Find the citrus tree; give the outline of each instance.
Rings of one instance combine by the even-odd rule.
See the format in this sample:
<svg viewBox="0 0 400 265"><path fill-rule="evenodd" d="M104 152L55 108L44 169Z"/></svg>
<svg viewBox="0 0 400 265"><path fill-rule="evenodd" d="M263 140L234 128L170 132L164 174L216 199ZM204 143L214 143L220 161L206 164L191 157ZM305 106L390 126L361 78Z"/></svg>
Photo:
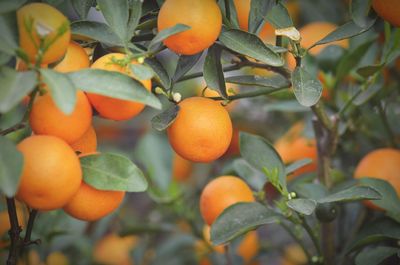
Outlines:
<svg viewBox="0 0 400 265"><path fill-rule="evenodd" d="M65 0L2 0L0 5L0 192L5 199L0 205L0 260L7 264L229 264L325 264L398 264L400 260L400 157L399 142L400 2L393 0L353 1L269 0Z"/></svg>

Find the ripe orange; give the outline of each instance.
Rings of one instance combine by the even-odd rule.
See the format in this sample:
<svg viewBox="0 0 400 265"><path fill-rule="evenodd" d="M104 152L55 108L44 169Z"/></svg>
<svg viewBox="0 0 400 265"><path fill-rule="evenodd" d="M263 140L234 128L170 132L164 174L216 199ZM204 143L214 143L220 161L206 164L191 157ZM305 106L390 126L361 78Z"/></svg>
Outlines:
<svg viewBox="0 0 400 265"><path fill-rule="evenodd" d="M400 12L400 2L397 0L372 0L372 5L377 14L385 20L386 20L390 23L396 27L400 27L400 20L399 16Z"/></svg>
<svg viewBox="0 0 400 265"><path fill-rule="evenodd" d="M190 55L198 53L210 47L217 39L220 33L222 25L222 16L218 5L215 0L188 1L186 0L166 0L162 6L158 15L157 23L159 31L175 26L177 24L184 24L190 27L190 29L171 36L164 40L164 44L173 51L179 54Z"/></svg>
<svg viewBox="0 0 400 265"><path fill-rule="evenodd" d="M251 202L255 201L251 190L245 182L239 178L234 176L220 176L209 182L204 188L200 197L200 211L203 218L208 225L211 225L220 214L228 207L236 203L241 202Z"/></svg>
<svg viewBox="0 0 400 265"><path fill-rule="evenodd" d="M121 237L115 234L108 234L97 242L94 247L93 254L93 258L96 263L107 265L132 265L133 263L130 253L133 249L137 243L137 237L131 236Z"/></svg>
<svg viewBox="0 0 400 265"><path fill-rule="evenodd" d="M232 135L232 124L228 113L224 107L219 103L213 100L201 97L192 97L184 100L179 103L180 109L176 119L167 130L169 141L176 153L188 160L196 162L209 162L214 160L223 155L229 146Z"/></svg>
<svg viewBox="0 0 400 265"><path fill-rule="evenodd" d="M140 113L144 108L144 104L132 101L118 99L91 93L87 93L88 97L90 101L94 108L98 111L101 116L105 118L119 121L120 120L127 120L134 117ZM128 65L124 67L117 63L120 61L122 61L126 58L125 54L119 53L112 53L102 56L94 62L91 66L91 68L96 69L100 69L117 72L123 73L128 75L135 79L137 79L132 73ZM139 80L145 88L150 91L151 87L151 80ZM130 64L137 64L137 61L131 61Z"/></svg>
<svg viewBox="0 0 400 265"><path fill-rule="evenodd" d="M304 124L301 122L297 122L299 123L294 124L290 130L283 136L275 142L275 148L281 157L284 163L287 164L303 159L308 158L313 160L313 162L298 169L292 174L288 176L289 181L290 180L299 175L302 174L316 171L317 167L317 151L315 139L309 139L302 135L304 128Z"/></svg>
<svg viewBox="0 0 400 265"><path fill-rule="evenodd" d="M79 154L85 154L92 153L96 152L97 148L97 138L96 133L93 127L94 126L90 126L88 130L76 141L71 144L70 145L74 151L79 152L81 153Z"/></svg>
<svg viewBox="0 0 400 265"><path fill-rule="evenodd" d="M62 58L67 49L71 36L69 21L62 13L50 5L42 3L31 3L24 6L17 11L17 18L19 34L19 42L20 46L28 56L31 62L36 62L41 40L41 37L45 46L49 45L47 50L44 53L41 63L46 64L54 62Z"/></svg>
<svg viewBox="0 0 400 265"><path fill-rule="evenodd" d="M221 97L221 94L215 90L208 88L207 88L203 91L205 92L201 91L201 94L205 97ZM228 96L232 96L238 93L239 91L239 90L238 86L229 84L228 86L227 84L227 92ZM229 112L231 112L236 106L238 102L239 101L232 101L228 104L224 106L227 110ZM219 101L222 102L223 102L223 100Z"/></svg>
<svg viewBox="0 0 400 265"><path fill-rule="evenodd" d="M364 177L368 177L382 179L388 181L393 187L400 197L400 151L396 149L388 148L382 148L373 151L364 156L358 164L354 173L354 178L359 179ZM372 202L374 201L365 201L367 206L374 209L381 209Z"/></svg>
<svg viewBox="0 0 400 265"><path fill-rule="evenodd" d="M185 181L189 178L192 171L193 166L192 162L185 159L178 155L179 154L174 153L173 159L172 170L172 175L173 179L179 182L181 182Z"/></svg>
<svg viewBox="0 0 400 265"><path fill-rule="evenodd" d="M81 91L77 91L76 97L77 97L74 111L69 115L64 114L61 110L58 109L51 96L50 92L48 92L43 95L36 98L30 114L30 125L34 133L40 135L51 135L56 136L64 140L68 143L73 143L83 136L83 135L88 129L92 120L92 111L91 106L85 94Z"/></svg>
<svg viewBox="0 0 400 265"><path fill-rule="evenodd" d="M79 160L72 148L65 141L53 136L45 136L35 135L26 138L17 145L18 150L22 152L24 159L23 173L22 174L17 194L17 198L24 202L34 209L43 210L53 210L63 207L74 195L78 191L82 177L82 173Z"/></svg>
<svg viewBox="0 0 400 265"><path fill-rule="evenodd" d="M116 209L117 209L122 202L125 195L125 191L115 191L99 190L87 184L82 181L81 185L78 191L64 207L64 211L70 215L78 219L86 221L94 221L99 219L109 214Z"/></svg>
<svg viewBox="0 0 400 265"><path fill-rule="evenodd" d="M69 44L65 55L61 62L58 63L54 68L54 70L65 73L68 72L77 71L81 69L88 68L90 64L89 58L85 50L77 43L73 41L72 40Z"/></svg>

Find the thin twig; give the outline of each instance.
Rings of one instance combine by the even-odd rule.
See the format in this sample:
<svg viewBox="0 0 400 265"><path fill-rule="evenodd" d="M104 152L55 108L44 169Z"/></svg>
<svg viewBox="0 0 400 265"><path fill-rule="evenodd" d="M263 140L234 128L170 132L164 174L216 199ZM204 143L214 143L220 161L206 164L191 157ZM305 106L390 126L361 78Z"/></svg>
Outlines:
<svg viewBox="0 0 400 265"><path fill-rule="evenodd" d="M23 122L19 122L21 123L16 124L11 127L4 130L0 131L0 135L2 135L3 136L18 130L22 129L26 127L26 124Z"/></svg>
<svg viewBox="0 0 400 265"><path fill-rule="evenodd" d="M6 198L10 225L9 236L10 234L11 244L10 249L7 261L7 265L14 265L17 263L18 255L21 245L21 243L20 234L22 230L20 226L18 221L18 217L16 211L15 201L14 198Z"/></svg>
<svg viewBox="0 0 400 265"><path fill-rule="evenodd" d="M24 239L24 244L25 246L30 244L33 243L38 243L38 241L31 241L31 236L34 223L36 217L38 213L39 212L35 209L31 209L29 215L28 224L26 229L26 233Z"/></svg>

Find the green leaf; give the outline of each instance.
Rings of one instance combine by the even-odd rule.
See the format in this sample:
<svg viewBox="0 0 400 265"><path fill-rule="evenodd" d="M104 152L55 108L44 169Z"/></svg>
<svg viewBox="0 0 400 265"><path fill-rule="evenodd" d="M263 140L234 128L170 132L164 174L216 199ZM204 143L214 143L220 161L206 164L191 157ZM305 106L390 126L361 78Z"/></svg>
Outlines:
<svg viewBox="0 0 400 265"><path fill-rule="evenodd" d="M370 65L361 67L357 69L357 73L362 76L362 77L367 78L370 76L374 75L376 72L380 71L383 67L383 65L379 64L377 65Z"/></svg>
<svg viewBox="0 0 400 265"><path fill-rule="evenodd" d="M18 29L17 25L16 14L12 12L6 14L0 15L0 51L10 55L15 55L15 50L19 47L18 42Z"/></svg>
<svg viewBox="0 0 400 265"><path fill-rule="evenodd" d="M82 20L86 19L88 12L95 2L95 0L71 0L72 7L73 7L76 12Z"/></svg>
<svg viewBox="0 0 400 265"><path fill-rule="evenodd" d="M286 175L288 175L292 173L298 169L313 162L313 160L308 158L305 158L292 163L290 165L286 166L285 171L286 171Z"/></svg>
<svg viewBox="0 0 400 265"><path fill-rule="evenodd" d="M0 90L0 113L4 113L10 110L14 107L27 95L34 89L38 82L36 73L34 71L30 71L18 72L11 68L5 67L0 67L0 82L2 87Z"/></svg>
<svg viewBox="0 0 400 265"><path fill-rule="evenodd" d="M16 145L8 139L2 136L0 136L0 189L1 192L8 197L12 197L16 194L18 187L19 181L22 173L23 167L23 156L21 152L16 149Z"/></svg>
<svg viewBox="0 0 400 265"><path fill-rule="evenodd" d="M72 23L71 24L71 30L73 34L82 36L87 37L112 46L124 46L120 39L107 24L91 21L77 21Z"/></svg>
<svg viewBox="0 0 400 265"><path fill-rule="evenodd" d="M300 199L293 199L288 201L287 203L288 207L297 212L306 215L310 215L315 211L317 204L316 200L308 199L298 198Z"/></svg>
<svg viewBox="0 0 400 265"><path fill-rule="evenodd" d="M257 190L262 190L263 187L266 182L266 179L264 175L261 171L257 170L253 167L245 160L241 158L233 160L233 167L237 174L238 175L242 178L248 183L250 184L250 186Z"/></svg>
<svg viewBox="0 0 400 265"><path fill-rule="evenodd" d="M257 31L262 28L261 27L264 23L263 24L264 20L263 18L273 6L275 1L271 0L252 0L251 2L250 9L250 13L248 19L248 31L251 33L257 33Z"/></svg>
<svg viewBox="0 0 400 265"><path fill-rule="evenodd" d="M274 28L279 29L284 28L293 27L293 23L287 9L286 8L280 1L279 4L275 5L268 13L264 19L271 23L274 27Z"/></svg>
<svg viewBox="0 0 400 265"><path fill-rule="evenodd" d="M328 191L324 185L317 183L301 183L291 188L299 195L299 196L317 201L327 196L328 192Z"/></svg>
<svg viewBox="0 0 400 265"><path fill-rule="evenodd" d="M378 200L382 198L381 194L376 190L375 189L368 186L354 186L344 190L331 194L326 197L322 198L318 200L318 203L343 202L349 202L363 200Z"/></svg>
<svg viewBox="0 0 400 265"><path fill-rule="evenodd" d="M241 75L239 76L231 76L226 78L226 82L236 84L248 86L256 86L270 88L280 88L289 87L290 83L287 79L279 75L276 75L271 77L267 77L252 75Z"/></svg>
<svg viewBox="0 0 400 265"><path fill-rule="evenodd" d="M175 81L179 80L182 76L183 76L194 67L194 65L198 62L201 57L203 53L204 52L202 52L192 55L181 55L178 60L174 75L172 79Z"/></svg>
<svg viewBox="0 0 400 265"><path fill-rule="evenodd" d="M176 24L175 26L168 28L165 29L159 32L153 39L150 43L148 47L149 52L150 51L154 50L155 45L159 44L161 42L167 38L171 36L179 33L185 31L189 30L192 27L182 24Z"/></svg>
<svg viewBox="0 0 400 265"><path fill-rule="evenodd" d="M371 6L371 0L352 0L350 6L351 15L352 19L355 23L357 25L361 27L366 27L368 24L368 14L370 10Z"/></svg>
<svg viewBox="0 0 400 265"><path fill-rule="evenodd" d="M183 191L181 187L178 183L174 182L170 182L168 188L166 189L162 189L154 185L152 185L148 191L148 195L150 196L153 201L159 204L169 204L175 202L180 198L182 197L183 193Z"/></svg>
<svg viewBox="0 0 400 265"><path fill-rule="evenodd" d="M221 47L217 45L212 45L208 50L203 67L203 72L206 83L208 88L216 91L220 93L223 98L228 98L226 87L221 61L221 55L222 51Z"/></svg>
<svg viewBox="0 0 400 265"><path fill-rule="evenodd" d="M237 203L225 209L218 217L211 226L211 240L214 245L219 245L230 241L251 230L253 230L260 226L277 222L279 218L278 214L257 202L246 203Z"/></svg>
<svg viewBox="0 0 400 265"><path fill-rule="evenodd" d="M338 27L337 29L330 33L322 39L317 42L310 47L308 48L310 49L315 46L340 40L345 39L359 35L365 32L371 28L374 24L376 20L371 20L365 27L361 27L356 24L352 21L350 21Z"/></svg>
<svg viewBox="0 0 400 265"><path fill-rule="evenodd" d="M171 79L168 73L165 69L163 65L155 58L146 58L144 63L152 68L155 75L156 81L160 84L165 88L169 89L171 86Z"/></svg>
<svg viewBox="0 0 400 265"><path fill-rule="evenodd" d="M131 64L129 65L132 72L135 77L140 80L147 80L151 79L154 75L153 69L148 66L140 64Z"/></svg>
<svg viewBox="0 0 400 265"><path fill-rule="evenodd" d="M139 0L130 0L130 13L128 23L128 29L127 27L128 33L128 38L129 38L135 35L135 31L139 23L142 13L142 7L143 1Z"/></svg>
<svg viewBox="0 0 400 265"><path fill-rule="evenodd" d="M0 14L8 13L16 10L25 3L28 1L26 0L2 0L0 3ZM0 32L2 32L1 30Z"/></svg>
<svg viewBox="0 0 400 265"><path fill-rule="evenodd" d="M269 174L267 174L268 179L274 186L276 185L280 186L280 190L287 192L286 183L286 178L284 166L282 161L279 155L270 143L263 138L259 136L254 135L242 132L240 132L240 151L243 158L251 165L257 169L262 172L268 171Z"/></svg>
<svg viewBox="0 0 400 265"><path fill-rule="evenodd" d="M75 108L76 100L76 89L74 85L71 81L66 74L60 73L50 69L39 69L44 82L50 89L52 98L53 98L56 105L62 112L68 115L72 113Z"/></svg>
<svg viewBox="0 0 400 265"><path fill-rule="evenodd" d="M371 249L368 249L364 250L357 255L355 260L355 264L358 265L378 265L388 258L395 255L399 250L398 248L382 246L378 246Z"/></svg>
<svg viewBox="0 0 400 265"><path fill-rule="evenodd" d="M151 121L152 123L152 127L157 130L162 131L168 128L173 122L176 118L178 114L179 110L179 106L174 104L172 106L159 114L153 117Z"/></svg>
<svg viewBox="0 0 400 265"><path fill-rule="evenodd" d="M129 100L139 102L157 109L161 109L161 103L157 97L145 89L141 83L122 73L96 69L84 69L76 72L68 73L68 75L75 85L75 87L81 88L83 91L107 96L119 99Z"/></svg>
<svg viewBox="0 0 400 265"><path fill-rule="evenodd" d="M228 48L234 51L247 56L251 57L269 65L278 67L283 66L284 62L280 55L267 46L255 35L239 30L232 29L232 30L223 31L219 36L219 40Z"/></svg>
<svg viewBox="0 0 400 265"><path fill-rule="evenodd" d="M141 170L127 158L121 155L109 153L104 153L100 154L97 154L80 157L81 167L82 165L83 177L85 183L99 190L115 190L131 192L141 192L146 190L148 186L148 183Z"/></svg>
<svg viewBox="0 0 400 265"><path fill-rule="evenodd" d="M359 106L363 105L364 104L374 97L383 87L384 85L384 79L382 75L381 77L376 80L376 82L374 82L368 86L366 90L362 91L358 96L354 98L353 103L354 105Z"/></svg>
<svg viewBox="0 0 400 265"><path fill-rule="evenodd" d="M111 28L124 43L132 36L128 36L127 30L127 26L129 17L129 13L128 0L115 0L111 1L107 0L97 0L97 4L98 4L104 17L108 24Z"/></svg>
<svg viewBox="0 0 400 265"><path fill-rule="evenodd" d="M309 107L315 105L318 101L322 94L322 86L320 82L317 78L313 77L308 73L304 67L296 67L292 74L292 81L294 93L299 103L304 106Z"/></svg>
<svg viewBox="0 0 400 265"><path fill-rule="evenodd" d="M289 112L306 112L310 109L300 104L299 103L297 100L286 100L288 101L271 102L264 106L263 106L262 110L266 112L276 111Z"/></svg>
<svg viewBox="0 0 400 265"><path fill-rule="evenodd" d="M235 0L228 0L229 5L230 9L230 19L229 21L226 15L225 1L217 1L220 6L223 16L223 24L230 28L240 29L239 23L238 22L238 18L237 11L235 5Z"/></svg>
<svg viewBox="0 0 400 265"><path fill-rule="evenodd" d="M164 135L158 134L153 131L140 139L134 151L134 157L140 164L144 166L146 174L151 180L151 182L161 194L165 193L169 189L171 180L172 170L172 150L170 146L168 141Z"/></svg>
<svg viewBox="0 0 400 265"><path fill-rule="evenodd" d="M0 66L2 66L8 63L12 58L12 56L8 54L4 53L0 51Z"/></svg>

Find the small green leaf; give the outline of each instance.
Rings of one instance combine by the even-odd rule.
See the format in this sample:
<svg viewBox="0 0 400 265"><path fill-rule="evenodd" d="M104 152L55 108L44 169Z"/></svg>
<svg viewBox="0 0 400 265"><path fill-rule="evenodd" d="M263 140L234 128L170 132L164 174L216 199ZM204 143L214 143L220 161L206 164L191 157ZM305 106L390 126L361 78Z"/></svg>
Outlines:
<svg viewBox="0 0 400 265"><path fill-rule="evenodd" d="M151 121L152 123L152 127L157 130L162 131L168 128L173 122L176 118L178 114L179 110L179 106L174 104L172 106L159 114L153 117Z"/></svg>
<svg viewBox="0 0 400 265"><path fill-rule="evenodd" d="M292 173L298 169L313 162L313 160L308 158L304 158L306 159L299 160L290 164L291 165L286 166L285 171L286 171L286 175L288 175Z"/></svg>
<svg viewBox="0 0 400 265"><path fill-rule="evenodd" d="M371 0L365 1L367 0L352 0L351 3L350 8L352 20L356 23L355 24L361 27L366 27L368 24L368 14L370 10L371 6Z"/></svg>
<svg viewBox="0 0 400 265"><path fill-rule="evenodd" d="M95 2L95 0L71 0L71 2L72 6L78 15L79 15L80 19L85 20L90 9L93 5Z"/></svg>
<svg viewBox="0 0 400 265"><path fill-rule="evenodd" d="M250 184L250 186L257 190L262 190L263 187L266 181L264 174L260 171L251 166L245 159L239 158L240 159L235 159L233 163L233 167L237 174L242 178L248 183Z"/></svg>
<svg viewBox="0 0 400 265"><path fill-rule="evenodd" d="M171 78L175 81L179 80L182 76L183 76L194 67L194 65L198 62L201 57L203 53L204 52L202 52L192 55L181 55L178 60L178 61L173 78Z"/></svg>
<svg viewBox="0 0 400 265"><path fill-rule="evenodd" d="M287 203L288 207L297 212L306 215L310 215L315 211L317 204L316 200L308 199L298 198L300 199L293 199L288 201Z"/></svg>
<svg viewBox="0 0 400 265"><path fill-rule="evenodd" d="M141 170L127 158L121 155L108 153L104 153L100 154L97 154L80 157L83 174L83 178L86 183L100 190L117 190L131 192L141 192L146 190L148 186L148 183Z"/></svg>
<svg viewBox="0 0 400 265"><path fill-rule="evenodd" d="M203 67L204 78L206 82L208 88L216 91L220 93L223 98L227 98L228 96L226 90L226 86L221 61L221 55L222 51L221 47L217 45L212 45L208 50Z"/></svg>
<svg viewBox="0 0 400 265"><path fill-rule="evenodd" d="M154 202L161 204L169 204L176 201L183 196L183 191L181 187L178 183L174 182L170 182L168 188L166 189L161 189L158 187L154 185L152 185L148 191L148 194Z"/></svg>
<svg viewBox="0 0 400 265"><path fill-rule="evenodd" d="M262 225L274 223L279 220L279 216L274 211L270 210L258 202L253 202L247 203L237 203L225 209L218 217L211 226L211 240L214 245L219 245L230 241L249 231L257 228Z"/></svg>
<svg viewBox="0 0 400 265"><path fill-rule="evenodd" d="M119 37L124 43L132 36L128 36L127 30L127 26L129 17L129 11L128 0L115 0L111 1L107 0L97 0L97 4L98 4L104 17L108 24L111 28Z"/></svg>
<svg viewBox="0 0 400 265"><path fill-rule="evenodd" d="M38 82L36 73L34 71L30 71L18 72L13 69L6 67L0 67L0 82L2 87L0 90L0 113L4 113L10 110L14 107L27 95L34 89Z"/></svg>
<svg viewBox="0 0 400 265"><path fill-rule="evenodd" d="M16 10L26 2L28 1L26 0L2 0L0 3L0 14L8 13ZM0 32L2 32L1 30Z"/></svg>
<svg viewBox="0 0 400 265"><path fill-rule="evenodd" d="M373 75L377 72L381 70L384 66L380 64L376 65L370 65L361 67L357 69L357 73L363 77L366 78Z"/></svg>
<svg viewBox="0 0 400 265"><path fill-rule="evenodd" d="M103 23L91 21L77 21L72 23L71 24L71 30L73 34L82 36L90 38L109 45L116 46L123 46L123 44L119 37L118 37L108 25Z"/></svg>
<svg viewBox="0 0 400 265"><path fill-rule="evenodd" d="M316 104L320 98L322 94L322 86L320 82L317 78L313 77L308 73L304 67L296 67L292 74L292 81L294 93L299 103L304 106L308 107L312 106Z"/></svg>
<svg viewBox="0 0 400 265"><path fill-rule="evenodd" d="M8 197L12 197L16 194L18 187L19 181L22 173L23 167L23 156L21 152L16 149L16 145L5 137L1 136L0 137L0 190L1 192Z"/></svg>
<svg viewBox="0 0 400 265"><path fill-rule="evenodd" d="M256 33L260 29L263 24L264 20L263 18L273 6L276 2L272 0L252 0L251 2L250 9L250 13L248 17L248 32L252 33Z"/></svg>
<svg viewBox="0 0 400 265"><path fill-rule="evenodd" d="M322 198L318 200L318 203L343 202L349 202L363 200L380 200L382 197L380 193L376 190L375 189L368 186L354 186L344 190L331 194L326 197Z"/></svg>
<svg viewBox="0 0 400 265"><path fill-rule="evenodd" d="M373 83L368 86L366 90L362 91L358 96L354 98L353 103L354 105L359 106L363 105L364 104L374 97L383 87L384 85L384 79L382 75L381 77L376 80L377 81Z"/></svg>
<svg viewBox="0 0 400 265"><path fill-rule="evenodd" d="M220 34L219 39L226 47L234 51L247 56L251 57L269 65L278 67L283 66L284 62L281 56L263 43L257 36L240 30L235 30L233 29L231 30L224 31Z"/></svg>
<svg viewBox="0 0 400 265"><path fill-rule="evenodd" d="M15 12L11 12L9 13L0 15L0 51L10 55L15 55L15 50L19 47L18 42L18 29L17 24L16 13Z"/></svg>
<svg viewBox="0 0 400 265"><path fill-rule="evenodd" d="M54 100L57 107L64 113L68 115L72 113L75 107L76 101L76 89L74 85L71 81L66 74L60 73L50 69L46 69L42 68L44 69L39 69L44 82L49 88L51 92L51 95Z"/></svg>
<svg viewBox="0 0 400 265"><path fill-rule="evenodd" d="M137 26L138 26L142 13L142 7L143 1L139 0L130 0L130 13L128 23L128 29L127 27L128 33L128 38L130 38L135 35L135 31Z"/></svg>
<svg viewBox="0 0 400 265"><path fill-rule="evenodd" d="M153 39L150 43L148 49L149 51L154 50L154 46L158 44L164 40L171 36L190 29L190 27L186 25L182 24L176 24L175 26L165 29L159 32Z"/></svg>
<svg viewBox="0 0 400 265"><path fill-rule="evenodd" d="M280 4L275 5L268 13L265 18L268 22L269 22L277 29L293 27L293 23L288 11L284 5L280 2L278 3Z"/></svg>
<svg viewBox="0 0 400 265"><path fill-rule="evenodd" d="M378 265L388 258L395 255L399 250L398 248L382 246L377 246L372 249L368 249L364 250L357 255L355 261L355 265Z"/></svg>
<svg viewBox="0 0 400 265"><path fill-rule="evenodd" d="M132 72L135 77L140 80L147 80L151 79L154 75L153 69L148 66L139 64L131 64L129 65Z"/></svg>
<svg viewBox="0 0 400 265"><path fill-rule="evenodd" d="M146 58L145 60L145 64L152 68L155 75L155 78L158 83L165 88L169 89L171 86L171 79L168 73L165 69L164 67L157 59L153 58Z"/></svg>
<svg viewBox="0 0 400 265"><path fill-rule="evenodd" d="M134 101L142 103L157 109L161 109L161 104L158 98L150 92L146 90L141 83L122 73L96 69L84 69L76 72L68 73L69 77L75 85L75 87L81 88L83 91L107 96L115 98Z"/></svg>
<svg viewBox="0 0 400 265"><path fill-rule="evenodd" d="M289 87L290 84L288 80L280 75L276 75L271 77L267 77L252 75L241 75L239 76L231 76L226 78L226 82L236 84L248 86L256 86L270 88L282 88Z"/></svg>

